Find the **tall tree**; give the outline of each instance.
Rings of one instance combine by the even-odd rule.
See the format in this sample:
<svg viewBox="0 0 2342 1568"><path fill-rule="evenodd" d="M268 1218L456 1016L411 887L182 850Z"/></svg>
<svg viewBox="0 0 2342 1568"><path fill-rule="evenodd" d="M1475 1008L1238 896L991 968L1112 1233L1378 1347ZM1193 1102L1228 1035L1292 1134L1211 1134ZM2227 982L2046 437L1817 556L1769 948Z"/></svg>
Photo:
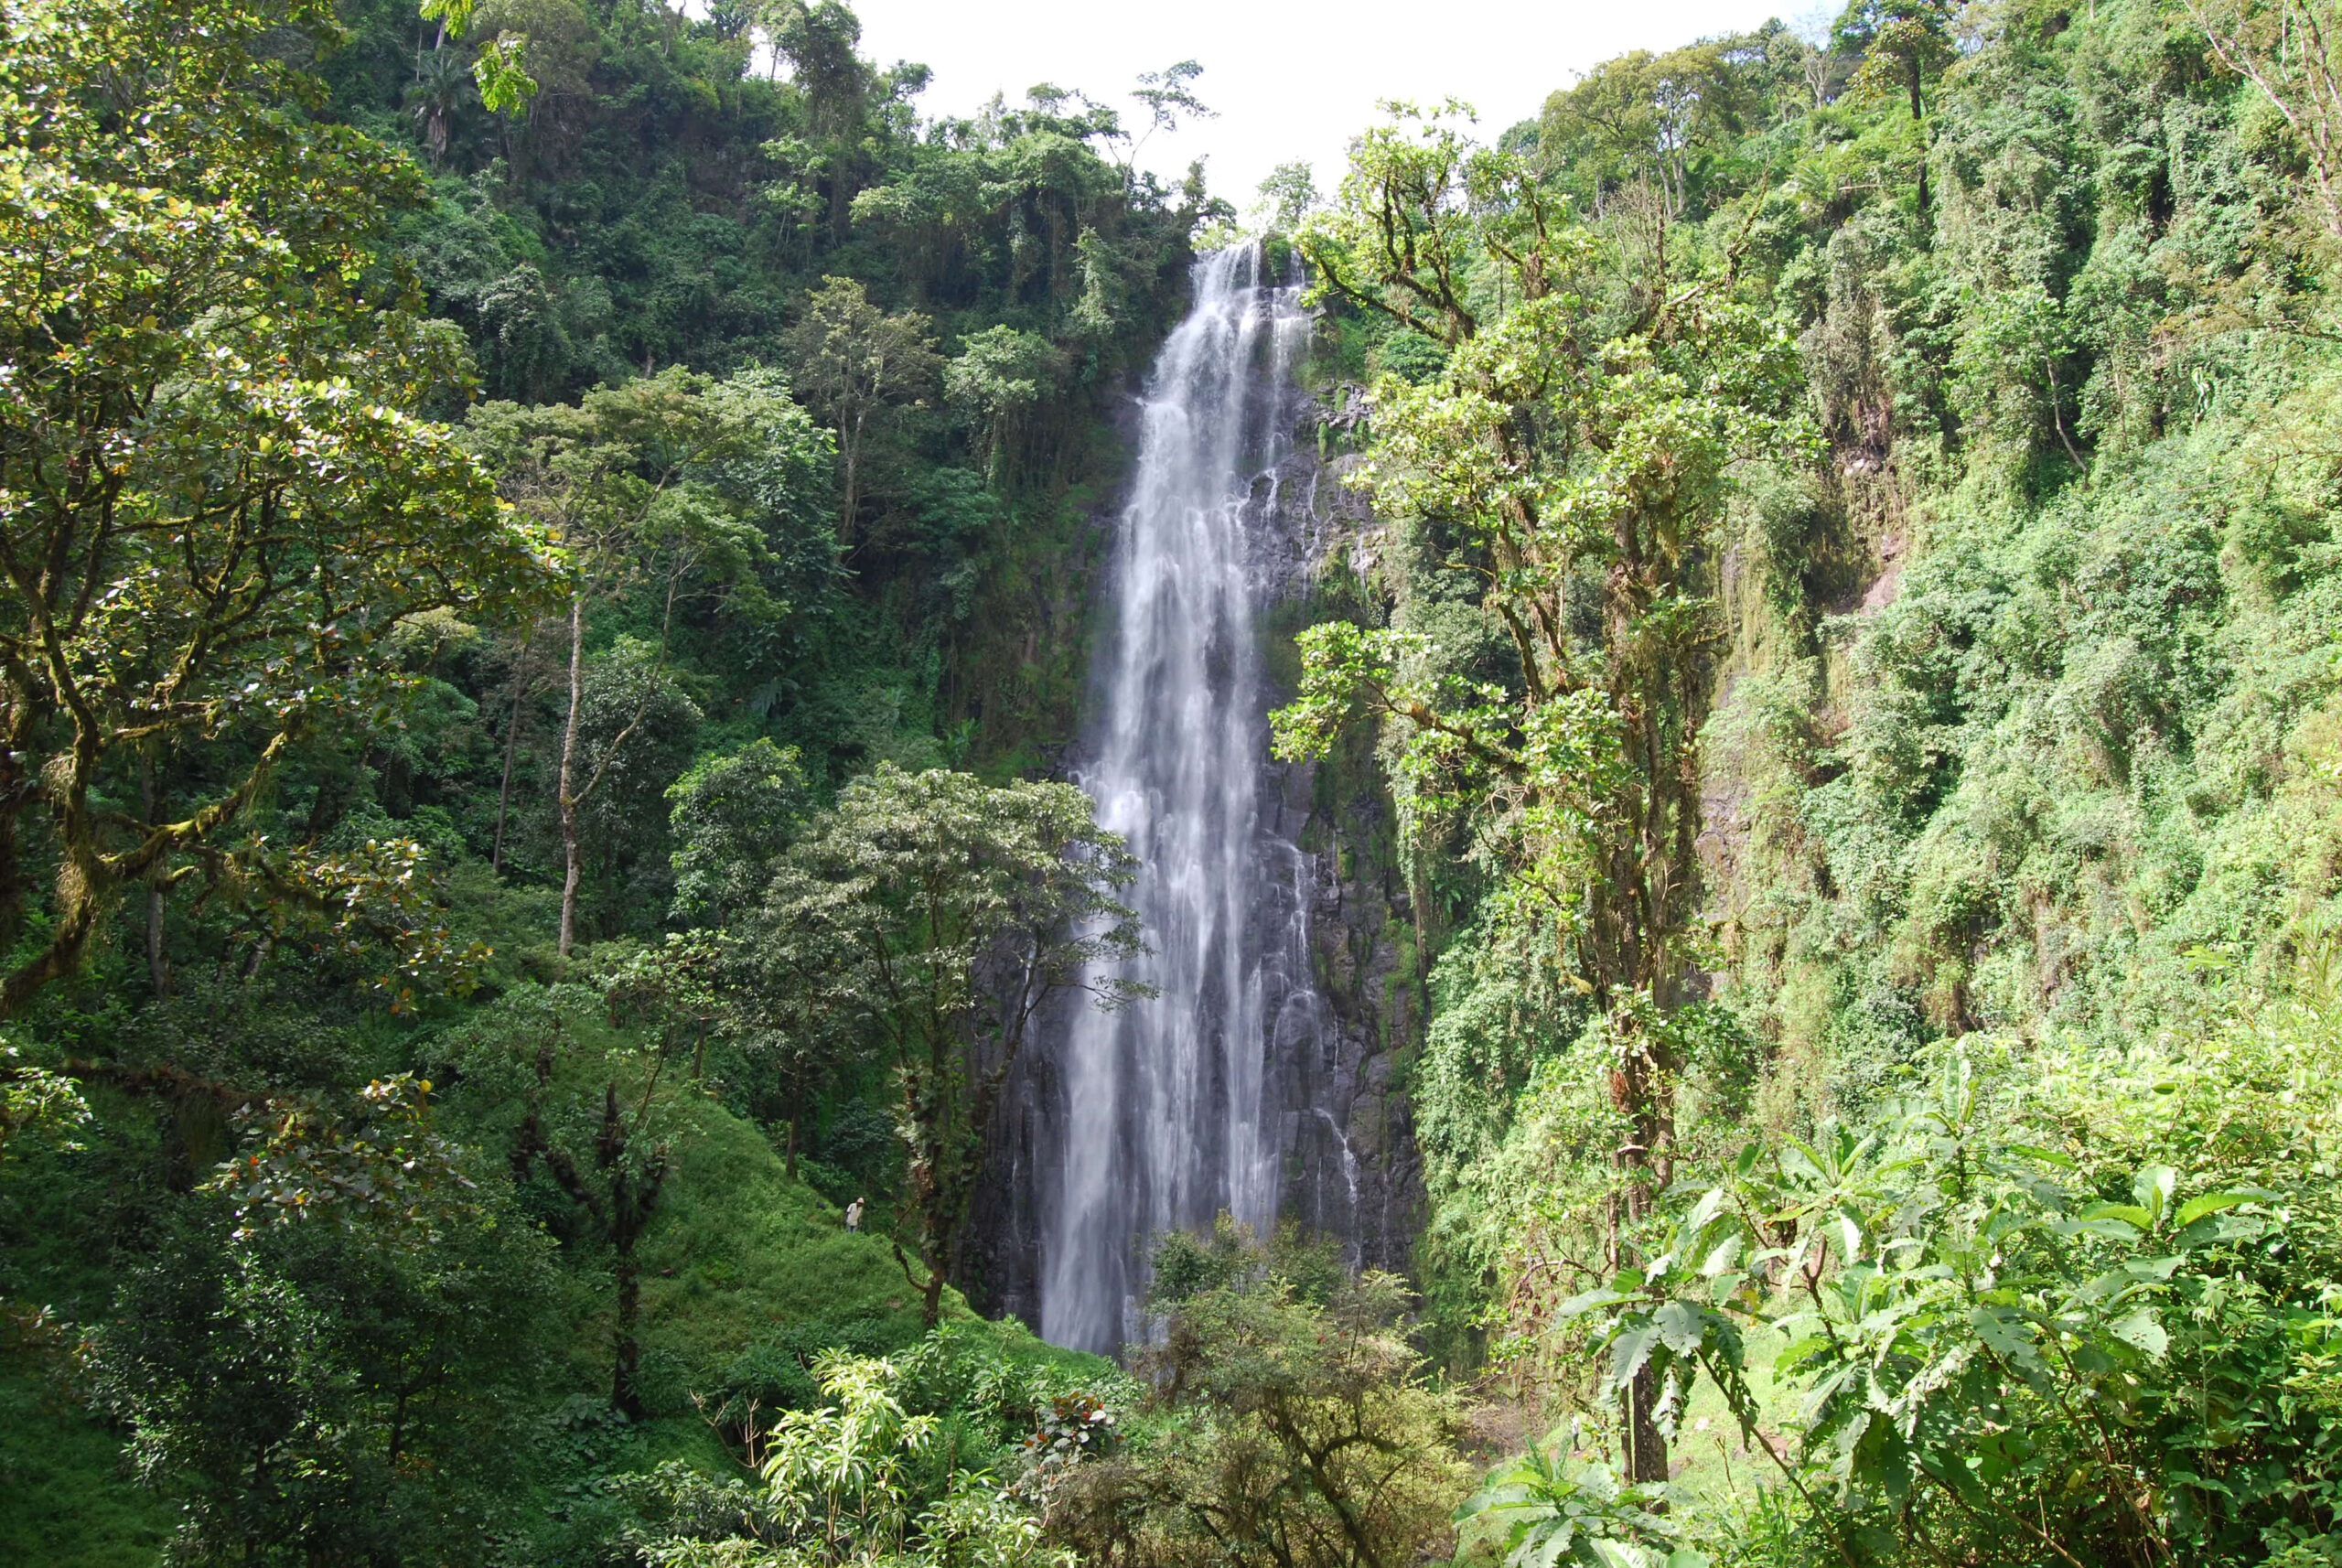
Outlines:
<svg viewBox="0 0 2342 1568"><path fill-rule="evenodd" d="M1157 1247L1150 1306L1166 1326L1135 1364L1158 1411L1196 1412L1194 1423L1166 1423L1163 1438L1137 1451L1076 1466L1057 1486L1050 1511L1055 1532L1089 1562L1182 1568L1391 1568L1448 1555L1466 1471L1455 1448L1464 1412L1454 1393L1432 1386L1407 1337L1405 1282L1378 1271L1346 1279L1338 1255L1280 1239L1264 1247L1222 1216L1209 1242L1174 1233Z"/></svg>
<svg viewBox="0 0 2342 1568"><path fill-rule="evenodd" d="M1251 216L1278 232L1292 233L1323 200L1315 182L1312 167L1306 162L1294 161L1277 165L1257 186L1257 200Z"/></svg>
<svg viewBox="0 0 2342 1568"><path fill-rule="evenodd" d="M1710 41L1656 55L1639 49L1604 63L1574 86L1548 97L1539 124L1538 157L1549 177L1556 174L1591 175L1596 204L1603 204L1619 185L1646 180L1657 190L1671 218L1681 217L1693 203L1701 170L1735 146L1756 97L1738 77L1728 44Z"/></svg>
<svg viewBox="0 0 2342 1568"><path fill-rule="evenodd" d="M673 913L679 923L713 929L736 929L758 908L780 856L811 815L811 793L797 747L782 747L762 737L736 751L701 758L667 791L672 816L676 887Z"/></svg>
<svg viewBox="0 0 2342 1568"><path fill-rule="evenodd" d="M811 824L773 880L757 934L773 965L802 988L808 1015L849 1020L874 1035L895 1069L897 1129L908 1156L907 1236L926 1269L922 1281L897 1244L907 1278L922 1292L926 1321L932 1326L987 1152L983 1140L1003 1087L1043 1005L1069 989L1088 988L1099 1006L1126 1005L1147 993L1115 969L1142 950L1135 914L1113 896L1134 874L1136 862L1118 837L1096 826L1090 800L1071 785L1025 782L995 789L969 775L939 770L913 775L884 763L841 791L836 806Z"/></svg>
<svg viewBox="0 0 2342 1568"><path fill-rule="evenodd" d="M458 381L461 362L405 297L378 291L365 239L390 209L423 194L413 163L317 115L317 85L285 64L293 33L321 44L338 26L329 5L74 0L0 13L0 941L16 942L38 905L41 933L0 983L0 1016L78 965L120 893L139 883L158 890L196 873L298 895L299 867L223 840L300 736L362 732L381 723L406 687L384 645L401 622L432 609L496 616L525 608L545 583L538 535L497 502L487 478L444 429L414 413ZM132 776L200 741L210 787L167 811Z"/></svg>
<svg viewBox="0 0 2342 1568"><path fill-rule="evenodd" d="M887 315L872 303L859 280L831 276L809 295L805 315L787 334L798 387L836 430L841 471L840 542L851 544L859 511L870 442L892 408L922 403L934 389L942 363L933 346L929 318L914 311Z"/></svg>
<svg viewBox="0 0 2342 1568"><path fill-rule="evenodd" d="M597 389L575 407L484 403L472 412L469 434L516 505L538 517L564 549L570 570L566 690L556 797L564 864L558 947L565 957L575 945L586 854L583 814L657 705L676 698L664 667L676 608L709 560L735 553L744 524L705 494L703 480L719 463L750 463L771 431L758 421L753 396L726 396L711 379L675 368L618 388ZM588 622L591 609L607 597L647 588L656 598L657 644L633 646L640 670L620 719L596 736L589 725Z"/></svg>
<svg viewBox="0 0 2342 1568"><path fill-rule="evenodd" d="M2283 116L2304 147L2328 233L2342 238L2342 19L2333 5L2316 0L2187 0L2187 11L2223 65L2254 85Z"/></svg>
<svg viewBox="0 0 2342 1568"><path fill-rule="evenodd" d="M526 1181L532 1162L539 1159L614 1258L612 1408L636 1419L646 1413L639 1387L641 1266L637 1254L639 1242L658 1206L670 1169L671 1148L657 1125L658 1094L669 1058L655 1049L628 1058L614 1054L590 1121L577 1126L579 1106L571 1103L558 1131L551 1131L545 1099L553 1086L554 1052L549 1044L536 1058L538 1081L512 1159L515 1178Z"/></svg>
<svg viewBox="0 0 2342 1568"><path fill-rule="evenodd" d="M1637 1225L1671 1178L1673 1139L1671 1013L1685 998L1687 934L1699 894L1697 735L1712 693L1718 632L1710 542L1734 461L1774 437L1789 400L1796 361L1786 337L1731 300L1723 277L1671 279L1662 228L1630 232L1649 248L1622 255L1619 239L1577 225L1513 156L1474 145L1447 113L1401 114L1359 140L1338 201L1299 237L1325 293L1397 320L1445 347L1444 372L1420 385L1388 377L1373 392L1381 456L1370 481L1380 508L1425 525L1445 544L1442 567L1468 577L1515 656L1504 682L1444 670L1421 632L1332 623L1305 633L1302 698L1277 716L1281 751L1315 756L1360 705L1395 726L1415 813L1459 811L1477 824L1483 849L1506 873L1499 908L1552 934L1552 957L1600 1009L1616 1051L1609 1092L1621 1124L1619 1230ZM1653 1384L1630 1390L1624 1415L1633 1477L1666 1478Z"/></svg>
<svg viewBox="0 0 2342 1568"><path fill-rule="evenodd" d="M474 87L470 73L462 68L457 53L443 46L418 54L414 81L408 91L411 113L435 167L446 155L452 120L469 100Z"/></svg>
<svg viewBox="0 0 2342 1568"><path fill-rule="evenodd" d="M1109 140L1120 144L1124 149L1119 158L1126 188L1135 189L1137 184L1136 157L1154 136L1175 132L1183 118L1215 118L1218 113L1204 103L1194 92L1194 83L1204 70L1197 60L1187 59L1174 63L1164 70L1141 72L1130 95L1144 108L1146 126L1133 136L1121 127L1119 118L1108 112L1101 122L1112 127L1105 133Z"/></svg>
<svg viewBox="0 0 2342 1568"><path fill-rule="evenodd" d="M1004 478L1011 455L1021 441L1029 414L1064 373L1064 357L1045 338L1001 324L967 336L961 352L943 367L943 384L948 401L962 410L982 432L988 477L996 487Z"/></svg>
<svg viewBox="0 0 2342 1568"><path fill-rule="evenodd" d="M699 1087L685 1080L695 985L689 965L654 950L590 975L595 983L515 987L447 1036L451 1069L477 1090L487 1090L505 1129L507 1167L515 1185L543 1198L548 1227L567 1245L607 1250L611 1292L612 1408L639 1418L645 1411L639 1381L642 1269L639 1246L661 1209L678 1150L693 1133Z"/></svg>
<svg viewBox="0 0 2342 1568"><path fill-rule="evenodd" d="M1860 62L1847 84L1853 96L1874 102L1902 100L1907 103L1910 129L1919 137L1917 158L1917 199L1919 211L1926 214L1931 204L1924 126L1927 111L1926 90L1956 55L1950 35L1952 6L1944 0L1856 0L1834 25L1833 38L1842 52L1858 56Z"/></svg>
<svg viewBox="0 0 2342 1568"><path fill-rule="evenodd" d="M673 918L695 929L669 940L667 967L694 968L707 975L710 1022L771 1078L787 1115L786 1170L796 1177L804 1115L816 1094L861 1056L854 1019L809 1004L817 996L790 961L756 936L757 918L782 857L811 816L811 792L796 751L761 738L733 753L701 759L670 789L676 885Z"/></svg>

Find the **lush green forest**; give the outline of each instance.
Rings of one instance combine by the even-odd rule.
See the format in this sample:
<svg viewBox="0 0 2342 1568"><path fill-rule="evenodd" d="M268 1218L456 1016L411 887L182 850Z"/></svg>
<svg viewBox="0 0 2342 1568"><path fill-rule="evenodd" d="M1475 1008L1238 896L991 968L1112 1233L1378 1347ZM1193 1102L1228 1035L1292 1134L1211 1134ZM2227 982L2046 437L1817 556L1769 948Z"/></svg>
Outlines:
<svg viewBox="0 0 2342 1568"><path fill-rule="evenodd" d="M1187 61L1100 98L1047 85L968 120L922 117L923 67L871 64L840 0L682 8L621 0L0 0L0 1559L65 1563L1232 1566L2342 1563L2342 607L2341 16L2321 0L1859 0L1838 18L1611 60L1507 129L1456 105L1393 105L1338 171L1291 167L1234 202L1144 173L1135 149L1210 95ZM1403 1279L1293 1228L1156 1239L1150 1340L1112 1363L992 1320L972 1247L999 1096L1052 999L1147 940L1122 900L1135 867L1060 766L1075 741L1127 430L1118 412L1240 207L1309 281L1316 451L1372 510L1335 533L1304 613L1268 617L1279 753L1307 764L1345 875L1404 887L1402 1101L1429 1216Z"/></svg>

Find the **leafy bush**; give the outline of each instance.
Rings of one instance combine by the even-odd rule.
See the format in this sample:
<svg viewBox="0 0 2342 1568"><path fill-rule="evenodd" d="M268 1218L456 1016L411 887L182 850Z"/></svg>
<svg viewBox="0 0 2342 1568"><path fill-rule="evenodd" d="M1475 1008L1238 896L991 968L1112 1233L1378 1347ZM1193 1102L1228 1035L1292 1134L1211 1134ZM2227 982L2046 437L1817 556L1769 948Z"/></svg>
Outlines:
<svg viewBox="0 0 2342 1568"><path fill-rule="evenodd" d="M1210 1244L1169 1240L1159 1251L1155 1304L1164 1315L1162 1339L1137 1360L1152 1423L1118 1451L1063 1468L1046 1487L1049 1534L1090 1563L1156 1566L1396 1564L1444 1551L1451 1538L1450 1512L1466 1489L1455 1446L1461 1413L1455 1397L1430 1385L1404 1335L1405 1286L1384 1273L1320 1283L1323 1294L1307 1294L1313 1250L1266 1247L1224 1222ZM1287 1278L1278 1256L1298 1251L1305 1278Z"/></svg>
<svg viewBox="0 0 2342 1568"><path fill-rule="evenodd" d="M1865 1132L1830 1125L1813 1139L1747 1145L1704 1191L1689 1184L1645 1262L1570 1305L1602 1317L1611 1387L1647 1370L1662 1380L1678 1420L1695 1384L1713 1383L1781 1487L1850 1561L1901 1562L1922 1551L1969 1560L2158 1563L2327 1560L2342 1544L2342 1442L2333 1424L2342 1354L2342 1212L2332 1176L2342 1152L2342 1000L2318 991L2303 1002L2268 1006L2208 1036L2132 1050L1970 1043L1936 1051L1934 1091L1896 1103ZM1769 1404L1749 1384L1748 1334L1761 1327L1787 1345L1769 1369L1778 1391Z"/></svg>

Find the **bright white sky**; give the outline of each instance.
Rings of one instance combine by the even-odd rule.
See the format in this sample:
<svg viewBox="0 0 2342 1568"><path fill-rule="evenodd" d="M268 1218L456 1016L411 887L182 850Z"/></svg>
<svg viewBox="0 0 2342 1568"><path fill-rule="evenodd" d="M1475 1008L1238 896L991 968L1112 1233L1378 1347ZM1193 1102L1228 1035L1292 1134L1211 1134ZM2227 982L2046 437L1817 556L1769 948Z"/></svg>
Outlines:
<svg viewBox="0 0 2342 1568"><path fill-rule="evenodd" d="M1641 0L1633 4L1525 3L1511 0L852 0L863 26L863 53L884 67L904 59L929 65L935 75L919 107L928 116L972 113L998 90L1018 103L1028 87L1045 81L1108 102L1128 117L1143 112L1124 95L1139 73L1193 58L1204 67L1196 92L1219 114L1148 144L1139 161L1169 178L1203 156L1212 190L1243 210L1252 206L1257 183L1280 161L1310 161L1322 192L1338 184L1348 138L1376 119L1378 100L1460 98L1474 105L1488 135L1537 112L1546 95L1599 61L1638 47L1657 51L1808 9L1810 0Z"/></svg>

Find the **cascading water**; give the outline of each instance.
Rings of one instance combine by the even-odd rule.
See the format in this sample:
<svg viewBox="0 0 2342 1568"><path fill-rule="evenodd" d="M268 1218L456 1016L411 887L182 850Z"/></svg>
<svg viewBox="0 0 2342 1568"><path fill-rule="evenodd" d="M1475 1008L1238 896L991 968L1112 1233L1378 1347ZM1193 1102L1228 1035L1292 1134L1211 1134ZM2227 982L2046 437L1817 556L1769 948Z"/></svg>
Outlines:
<svg viewBox="0 0 2342 1568"><path fill-rule="evenodd" d="M1309 978L1306 859L1262 816L1266 704L1255 627L1263 602L1251 562L1251 526L1274 512L1274 467L1288 447L1290 364L1307 330L1297 287L1263 278L1258 245L1216 252L1196 263L1193 307L1162 349L1144 399L1137 473L1118 542L1112 590L1114 615L1090 764L1080 774L1105 826L1125 836L1144 865L1132 895L1153 951L1128 971L1160 994L1117 1014L1076 1007L1055 1050L1061 1097L1053 1171L1038 1170L1041 1331L1056 1344L1112 1351L1134 1336L1146 1240L1166 1229L1208 1226L1221 1209L1257 1228L1275 1217L1287 1119L1273 1103L1279 1054L1315 1040L1318 1006Z"/></svg>

